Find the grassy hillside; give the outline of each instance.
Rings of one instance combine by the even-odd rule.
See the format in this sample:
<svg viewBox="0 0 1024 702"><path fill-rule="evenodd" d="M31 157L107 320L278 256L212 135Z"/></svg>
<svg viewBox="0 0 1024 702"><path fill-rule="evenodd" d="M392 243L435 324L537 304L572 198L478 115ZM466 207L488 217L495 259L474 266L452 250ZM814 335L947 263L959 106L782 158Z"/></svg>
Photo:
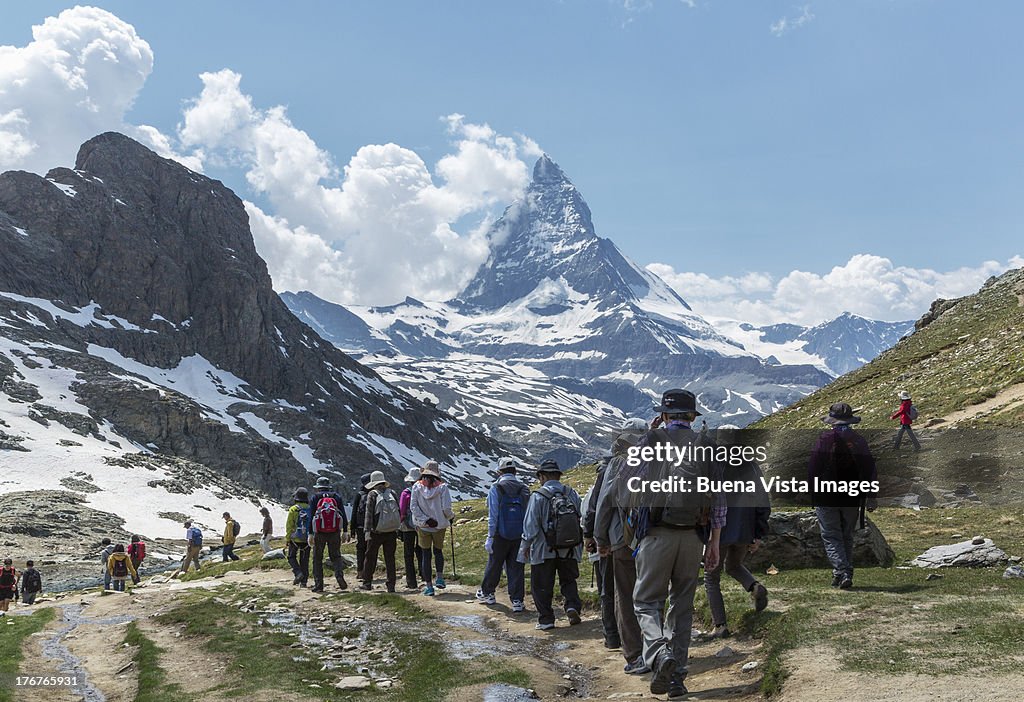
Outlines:
<svg viewBox="0 0 1024 702"><path fill-rule="evenodd" d="M1024 381L1024 270L1014 270L987 284L976 294L965 298L926 327L908 337L867 365L840 378L805 399L758 422L755 428L776 429L821 428L821 419L833 402L844 401L859 409L865 427L892 427L889 416L898 404L896 393L902 389L910 390L921 413L919 424L923 426L993 397L1002 390ZM1017 427L1024 418L1024 405L1019 404L1012 408L987 415L974 424L985 427Z"/></svg>

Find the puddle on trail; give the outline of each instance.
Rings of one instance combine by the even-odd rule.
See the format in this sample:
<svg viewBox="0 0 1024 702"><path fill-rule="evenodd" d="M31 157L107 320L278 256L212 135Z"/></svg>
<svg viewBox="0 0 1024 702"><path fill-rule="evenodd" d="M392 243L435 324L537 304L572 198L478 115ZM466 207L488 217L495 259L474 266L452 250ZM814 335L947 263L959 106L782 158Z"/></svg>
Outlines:
<svg viewBox="0 0 1024 702"><path fill-rule="evenodd" d="M534 700L538 699L536 693L526 689L501 683L490 685L483 690L482 702L524 702L527 700Z"/></svg>
<svg viewBox="0 0 1024 702"><path fill-rule="evenodd" d="M451 626L478 634L483 638L477 639L466 639L458 637L448 637L445 643L451 653L456 659L469 660L481 655L520 654L524 653L522 642L516 642L500 638L501 633L487 623L481 615L452 615L441 617L442 621Z"/></svg>
<svg viewBox="0 0 1024 702"><path fill-rule="evenodd" d="M42 654L44 658L55 661L60 675L77 677L78 685L70 690L85 702L105 702L105 697L102 692L89 682L87 674L79 658L72 654L62 640L81 624L110 626L130 622L135 618L130 615L123 615L100 618L94 618L83 615L83 605L64 605L62 609L63 613L62 626L42 642Z"/></svg>

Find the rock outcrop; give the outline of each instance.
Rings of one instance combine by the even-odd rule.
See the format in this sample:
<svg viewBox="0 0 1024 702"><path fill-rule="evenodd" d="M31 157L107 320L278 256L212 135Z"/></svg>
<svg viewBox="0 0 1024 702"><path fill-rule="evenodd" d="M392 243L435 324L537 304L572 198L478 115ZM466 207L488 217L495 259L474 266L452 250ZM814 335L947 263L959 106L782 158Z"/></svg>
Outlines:
<svg viewBox="0 0 1024 702"><path fill-rule="evenodd" d="M826 568L830 566L825 553L817 520L813 512L773 512L769 519L769 535L764 538L761 547L747 558L747 567L761 571L773 564L782 570L804 568ZM868 518L865 529L856 529L854 539L854 562L857 567L891 566L895 559L895 554L876 525Z"/></svg>

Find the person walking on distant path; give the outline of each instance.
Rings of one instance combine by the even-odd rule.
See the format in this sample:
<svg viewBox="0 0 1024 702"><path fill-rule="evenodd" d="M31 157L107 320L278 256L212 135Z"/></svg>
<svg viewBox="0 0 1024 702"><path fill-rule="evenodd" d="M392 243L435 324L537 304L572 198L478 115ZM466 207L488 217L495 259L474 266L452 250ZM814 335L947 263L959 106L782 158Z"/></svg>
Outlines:
<svg viewBox="0 0 1024 702"><path fill-rule="evenodd" d="M225 526L222 538L223 547L222 554L222 561L224 562L241 560L234 552L234 549L237 537L240 531L240 526L231 516L229 512L224 512L222 516L225 522Z"/></svg>
<svg viewBox="0 0 1024 702"><path fill-rule="evenodd" d="M914 446L915 451L920 451L921 447L920 443L912 427L913 422L917 419L918 412L908 391L904 390L899 392L898 396L901 402L899 408L891 415L890 419L898 419L900 423L900 428L896 436L893 449L898 450L901 446L903 435L907 434L910 438Z"/></svg>
<svg viewBox="0 0 1024 702"><path fill-rule="evenodd" d="M263 517L263 522L260 542L260 546L263 553L268 553L271 549L270 541L271 542L273 530L273 521L267 507L261 507L260 512Z"/></svg>
<svg viewBox="0 0 1024 702"><path fill-rule="evenodd" d="M197 571L199 571L201 566L199 557L203 546L203 538L202 531L190 520L186 520L183 525L186 530L186 553L179 568L171 575L172 579L176 578L182 573L188 573L191 564L194 563Z"/></svg>
<svg viewBox="0 0 1024 702"><path fill-rule="evenodd" d="M814 486L818 480L850 484L858 481L877 481L877 469L867 441L850 427L861 421L849 404L840 402L832 405L828 415L822 420L833 427L820 435L811 455L808 468L808 480ZM876 507L876 495L870 492L853 495L848 492L823 491L812 492L812 499L826 553L833 570L832 586L845 590L853 587L853 537L862 503L870 513Z"/></svg>

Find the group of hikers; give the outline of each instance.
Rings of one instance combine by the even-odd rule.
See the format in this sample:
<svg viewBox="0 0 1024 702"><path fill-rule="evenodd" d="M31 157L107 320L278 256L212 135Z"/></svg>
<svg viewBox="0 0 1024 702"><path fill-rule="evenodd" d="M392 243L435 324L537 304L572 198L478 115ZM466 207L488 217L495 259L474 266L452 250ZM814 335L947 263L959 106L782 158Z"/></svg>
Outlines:
<svg viewBox="0 0 1024 702"><path fill-rule="evenodd" d="M563 470L554 459L536 466L537 488L532 491L518 474L522 467L514 458L501 459L487 497L487 562L475 601L495 606L500 579L504 573L512 613L526 611L525 568L530 565L530 589L539 631L555 629L557 619L554 602L556 582L569 626L580 624L582 604L577 583L584 551L595 566L605 647L622 651L626 675L650 675L650 692L675 698L687 695L685 684L697 586L703 581L713 626L704 636L714 639L730 636L721 580L723 572L742 585L758 613L768 607L768 590L743 563L769 533L770 498L766 491L654 490L635 486L705 478L723 485L739 481L763 486L761 469L754 460L724 461L691 450L703 446L737 446L743 442L742 430L726 425L712 432L692 427L700 414L693 392L676 388L665 392L652 422L631 418L622 425L598 469L595 483L583 498L562 480ZM371 591L379 559L383 558L387 592L396 592L398 544L403 548L405 587L431 597L445 588L444 534L455 524L451 493L436 461L429 461L406 475L399 493L379 470L363 475L348 518L341 495L327 476L318 477L312 490L297 487L285 521L286 554L295 585L307 587L312 569L313 592L323 592L325 550L339 590L348 589L341 544L355 540L358 588ZM861 421L849 403L832 404L809 460L808 481L877 481L877 470L867 441L851 427ZM865 490L857 494L831 493L811 494L826 555L832 566L832 586L845 591L853 586L853 535L864 510L874 511L877 494ZM137 582L146 545L135 535L128 547L103 540L104 587L123 591L128 577ZM17 574L8 558L0 575L0 615L17 594L19 579L26 603L41 589L41 581L30 560L25 573ZM185 521L187 548L179 572L198 566L204 539L198 525ZM895 447L906 433L919 450L911 425L918 415L908 392L902 391L900 408L891 416L902 423ZM240 525L225 511L222 559L233 560ZM260 545L268 552L274 524L266 507ZM648 449L657 460L630 460Z"/></svg>

